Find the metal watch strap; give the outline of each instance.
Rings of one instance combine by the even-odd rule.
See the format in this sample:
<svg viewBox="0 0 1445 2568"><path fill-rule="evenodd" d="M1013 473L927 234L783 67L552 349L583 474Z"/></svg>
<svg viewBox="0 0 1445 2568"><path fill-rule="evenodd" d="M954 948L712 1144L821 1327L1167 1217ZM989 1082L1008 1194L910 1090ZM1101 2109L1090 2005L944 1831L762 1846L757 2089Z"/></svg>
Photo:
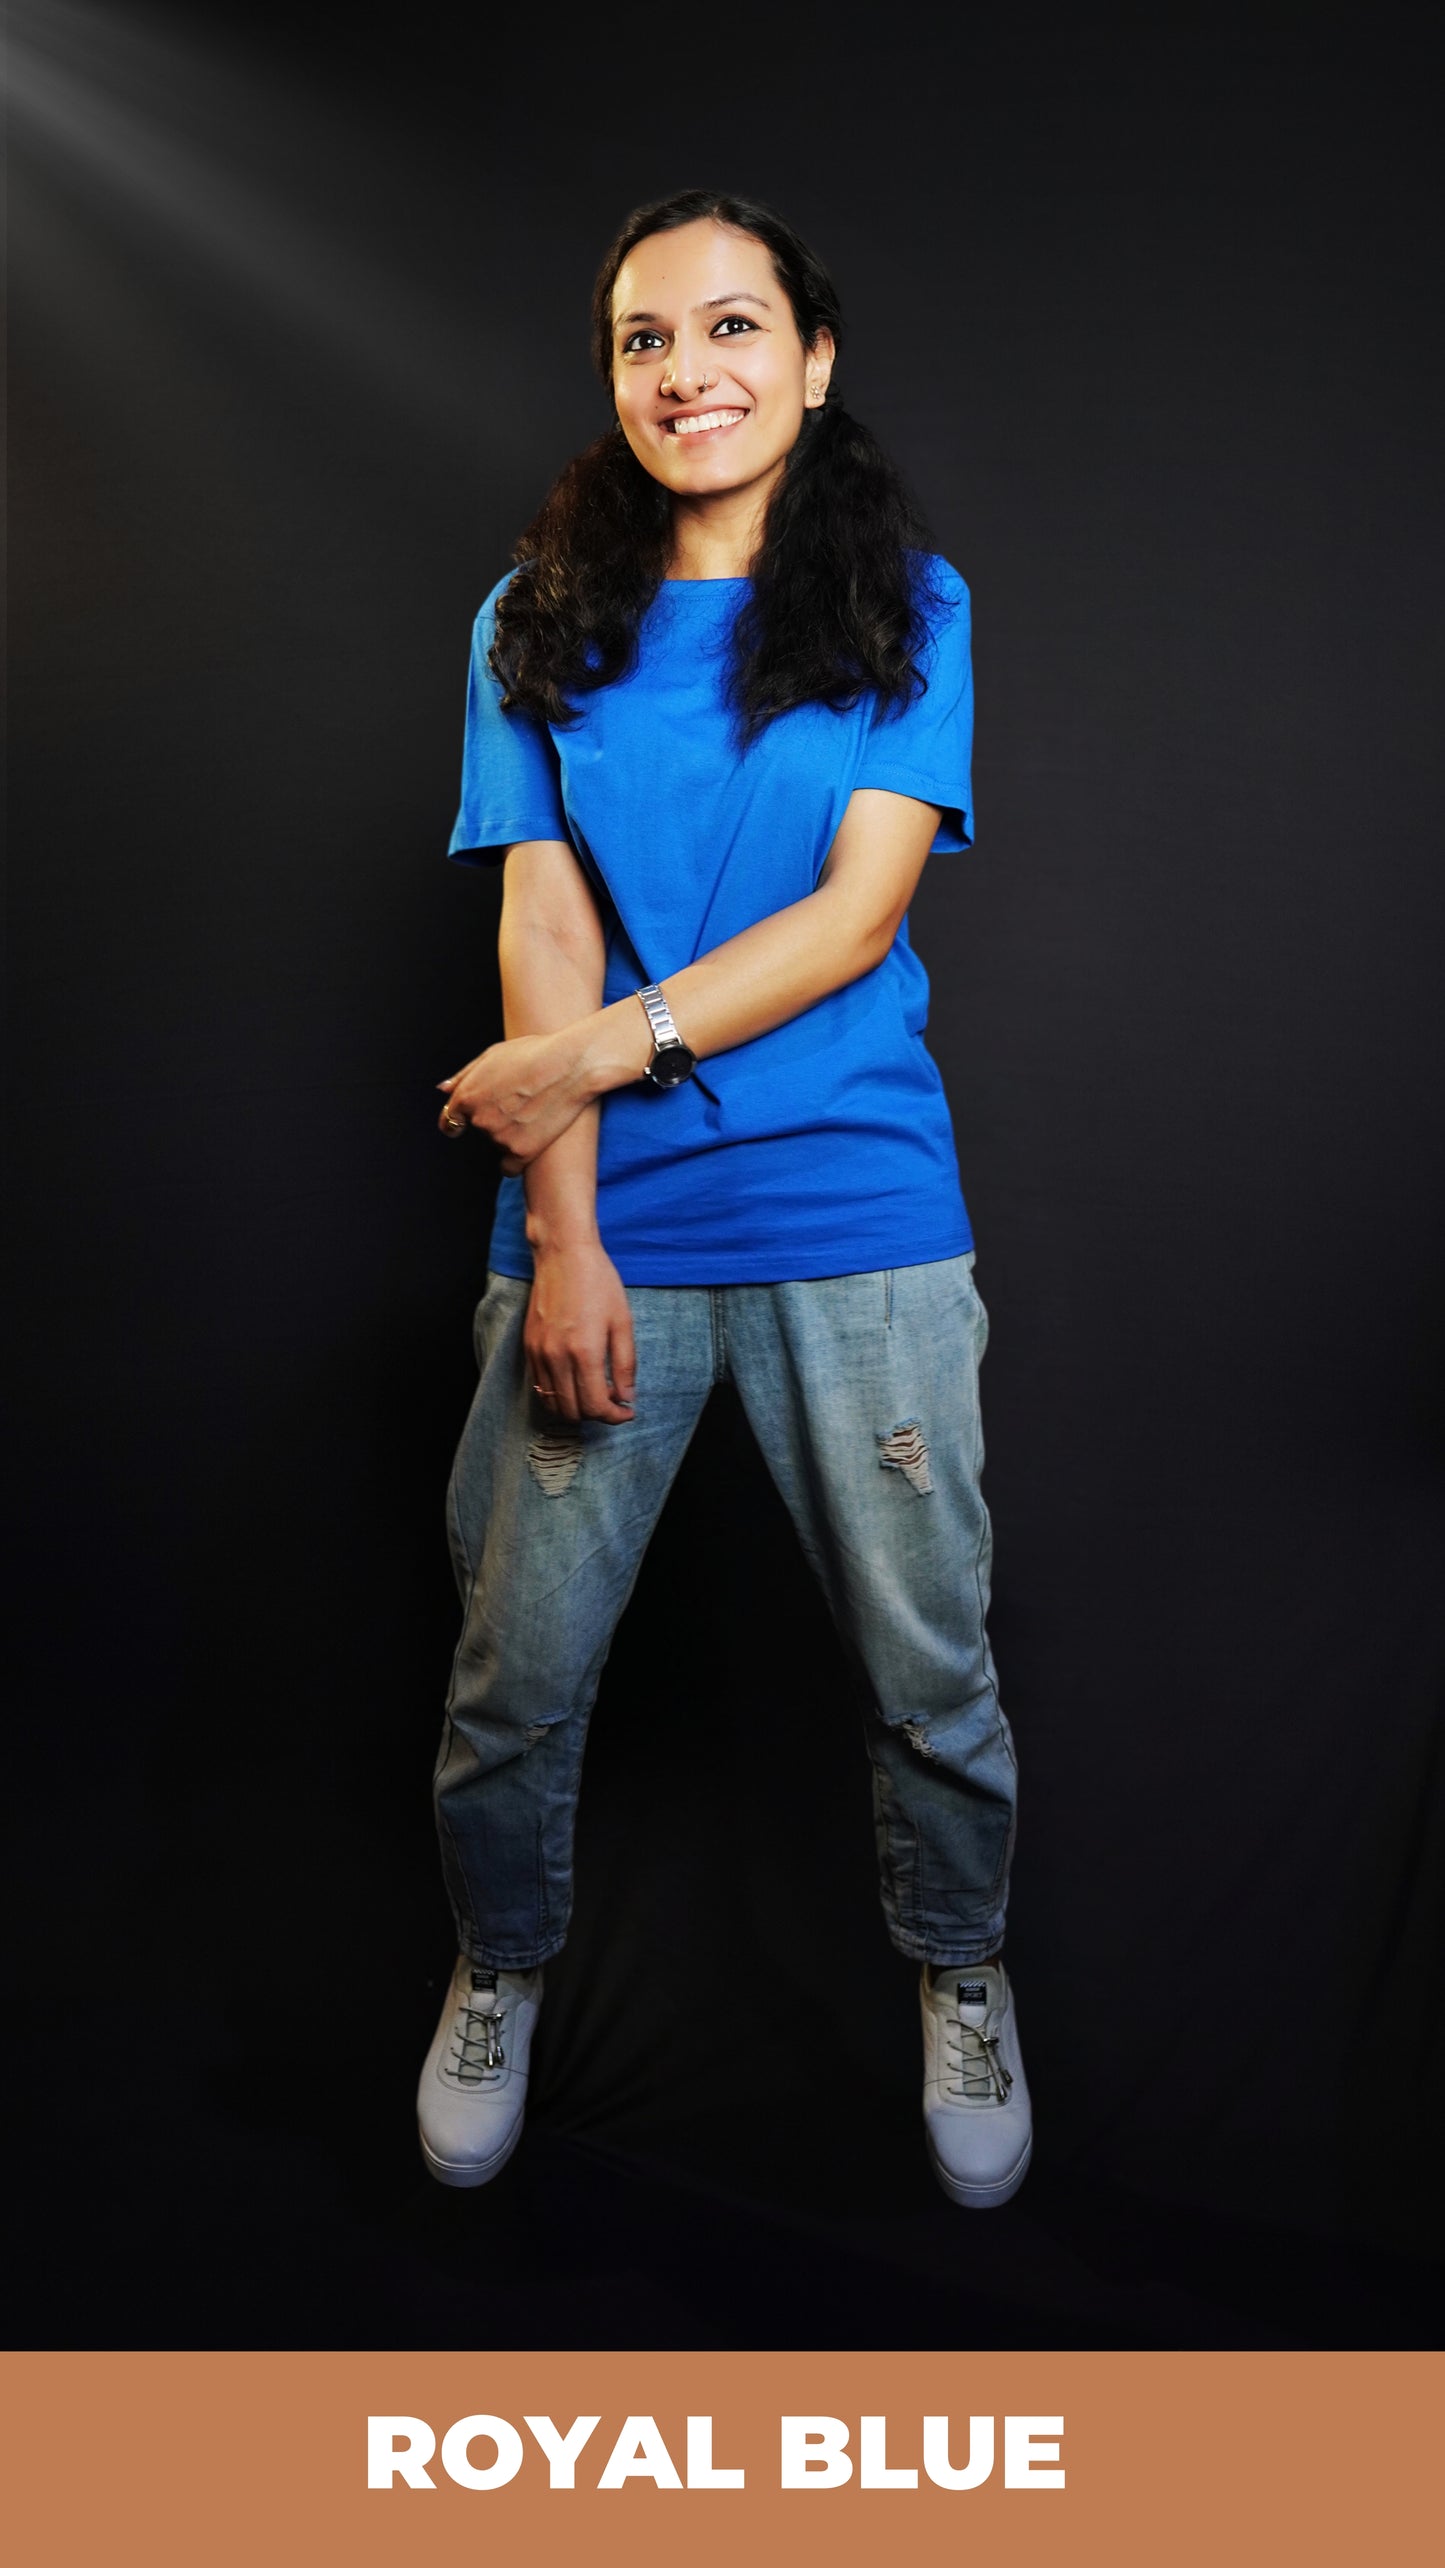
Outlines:
<svg viewBox="0 0 1445 2568"><path fill-rule="evenodd" d="M639 989L636 994L643 1006L653 1033L655 1048L683 1047L682 1040L661 989L655 984L649 984Z"/></svg>

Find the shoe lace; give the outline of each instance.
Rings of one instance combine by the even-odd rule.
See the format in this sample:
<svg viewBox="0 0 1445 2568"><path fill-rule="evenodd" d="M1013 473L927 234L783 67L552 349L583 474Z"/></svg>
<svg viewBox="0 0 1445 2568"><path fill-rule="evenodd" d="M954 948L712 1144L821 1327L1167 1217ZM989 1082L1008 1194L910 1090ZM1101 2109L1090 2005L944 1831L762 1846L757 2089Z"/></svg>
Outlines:
<svg viewBox="0 0 1445 2568"><path fill-rule="evenodd" d="M498 1997L496 1974L473 1969L471 1992L463 1998L453 2029L454 2073L460 2083L479 2084L506 2066L502 2032L508 2010Z"/></svg>
<svg viewBox="0 0 1445 2568"><path fill-rule="evenodd" d="M973 2026L955 2017L947 2026L946 2047L950 2062L956 2073L949 2090L973 2102L1006 2102L1014 2080L999 2056L999 2031Z"/></svg>

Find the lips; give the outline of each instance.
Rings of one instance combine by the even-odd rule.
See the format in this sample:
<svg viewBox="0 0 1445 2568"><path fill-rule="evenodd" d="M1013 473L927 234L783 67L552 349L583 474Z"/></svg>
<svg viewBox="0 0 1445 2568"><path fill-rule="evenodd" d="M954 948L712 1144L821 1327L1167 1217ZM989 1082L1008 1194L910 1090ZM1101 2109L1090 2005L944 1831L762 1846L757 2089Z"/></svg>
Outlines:
<svg viewBox="0 0 1445 2568"><path fill-rule="evenodd" d="M736 425L748 415L745 409L735 406L728 406L705 412L671 415L662 423L664 433L683 438L708 438Z"/></svg>

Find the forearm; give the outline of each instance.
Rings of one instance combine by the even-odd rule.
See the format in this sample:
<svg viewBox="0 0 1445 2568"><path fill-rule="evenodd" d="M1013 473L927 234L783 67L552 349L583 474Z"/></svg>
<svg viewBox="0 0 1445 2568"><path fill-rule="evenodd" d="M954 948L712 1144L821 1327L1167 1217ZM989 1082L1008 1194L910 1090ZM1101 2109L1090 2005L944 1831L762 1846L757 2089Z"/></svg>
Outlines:
<svg viewBox="0 0 1445 2568"><path fill-rule="evenodd" d="M682 1037L700 1059L735 1048L772 1030L878 966L889 951L918 880L940 816L934 807L893 793L865 789L853 793L816 888L803 899L758 921L660 983ZM643 1010L632 999L598 1011L576 1031L582 1088L593 1096L641 1076L651 1056L651 1036Z"/></svg>
<svg viewBox="0 0 1445 2568"><path fill-rule="evenodd" d="M600 924L584 884L579 902L563 870L539 861L542 850L520 849L510 854L498 944L505 1036L552 1034L599 1010L606 954ZM524 1170L528 1239L535 1252L597 1242L596 1183L599 1108L595 1101ZM563 904L548 900L549 883L564 892Z"/></svg>
<svg viewBox="0 0 1445 2568"><path fill-rule="evenodd" d="M557 1417L624 1425L632 1418L637 1352L627 1294L599 1236L596 1214L596 1171L599 1109L595 1101L579 1100L580 1106L542 1147L514 1157L504 1149L503 1166L523 1174L534 1270L522 1340L528 1381ZM605 941L597 905L573 851L562 841L515 844L506 857L499 955L506 1040L444 1086L452 1101L443 1120L447 1130L470 1123L469 1079L490 1060L537 1053L575 1021L596 1014L604 986Z"/></svg>
<svg viewBox="0 0 1445 2568"><path fill-rule="evenodd" d="M815 891L725 941L660 983L684 1041L701 1059L736 1048L772 1030L878 966L891 948L937 827L938 808L887 791L858 789L853 794ZM585 978L550 959L542 973L547 1014L507 1020L510 1041L492 1048L446 1087L466 1118L490 1134L510 1167L532 1166L606 1093L641 1079L652 1057L652 1030L636 995L599 1007L603 958L599 920L596 956L589 953ZM576 1219L573 1171L581 1165L581 1142L559 1165L568 1174L559 1218ZM550 1192L535 1201L539 1223L552 1219Z"/></svg>
<svg viewBox="0 0 1445 2568"><path fill-rule="evenodd" d="M735 1048L783 1024L881 963L897 933L897 917L860 915L858 903L839 887L826 882L805 899L754 924L665 979L660 985L684 1040L700 1059ZM585 1085L594 1096L642 1077L652 1053L652 1035L644 1012L632 996L596 1012L575 1029L582 1047Z"/></svg>
<svg viewBox="0 0 1445 2568"><path fill-rule="evenodd" d="M809 897L756 923L669 977L664 987L676 1018L689 1029L686 1038L701 1058L732 1049L776 1028L877 967L891 947L898 923L895 913L880 916L875 905L860 905L855 888L826 879Z"/></svg>

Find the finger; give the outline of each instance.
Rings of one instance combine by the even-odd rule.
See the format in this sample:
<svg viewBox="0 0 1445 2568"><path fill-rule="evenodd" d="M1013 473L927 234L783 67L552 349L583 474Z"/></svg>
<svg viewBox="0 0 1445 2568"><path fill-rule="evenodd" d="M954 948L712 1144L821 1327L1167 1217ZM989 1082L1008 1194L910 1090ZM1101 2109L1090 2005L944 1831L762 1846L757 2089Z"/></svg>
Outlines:
<svg viewBox="0 0 1445 2568"><path fill-rule="evenodd" d="M499 1114L495 1119L495 1128L486 1127L508 1173L521 1173L548 1145L550 1134L539 1139L533 1132L519 1131L510 1116Z"/></svg>
<svg viewBox="0 0 1445 2568"><path fill-rule="evenodd" d="M569 1415L568 1403L573 1397L570 1366L565 1354L553 1355L540 1350L528 1356L529 1378L532 1390L550 1417L559 1418Z"/></svg>
<svg viewBox="0 0 1445 2568"><path fill-rule="evenodd" d="M553 1415L570 1423L576 1423L581 1413L578 1404L578 1389L573 1367L569 1360L562 1358L550 1369L554 1395Z"/></svg>
<svg viewBox="0 0 1445 2568"><path fill-rule="evenodd" d="M635 1334L629 1311L627 1318L614 1323L609 1334L609 1365L613 1388L620 1403L630 1411L634 1400L637 1366Z"/></svg>
<svg viewBox="0 0 1445 2568"><path fill-rule="evenodd" d="M587 1413L608 1424L623 1424L632 1422L635 1413L631 1407L620 1402L610 1390L604 1390L597 1406Z"/></svg>
<svg viewBox="0 0 1445 2568"><path fill-rule="evenodd" d="M574 1358L574 1371L580 1414L607 1422L618 1422L624 1413L614 1398L607 1379L600 1351L597 1356L589 1358Z"/></svg>
<svg viewBox="0 0 1445 2568"><path fill-rule="evenodd" d="M469 1128L469 1119L464 1108L455 1103L450 1103L442 1109L438 1119L438 1129L447 1139L456 1140L464 1136Z"/></svg>
<svg viewBox="0 0 1445 2568"><path fill-rule="evenodd" d="M628 1423L633 1414L630 1402L619 1395L612 1380L610 1360L600 1351L598 1357L579 1363L579 1380L585 1404L583 1413L610 1424Z"/></svg>

